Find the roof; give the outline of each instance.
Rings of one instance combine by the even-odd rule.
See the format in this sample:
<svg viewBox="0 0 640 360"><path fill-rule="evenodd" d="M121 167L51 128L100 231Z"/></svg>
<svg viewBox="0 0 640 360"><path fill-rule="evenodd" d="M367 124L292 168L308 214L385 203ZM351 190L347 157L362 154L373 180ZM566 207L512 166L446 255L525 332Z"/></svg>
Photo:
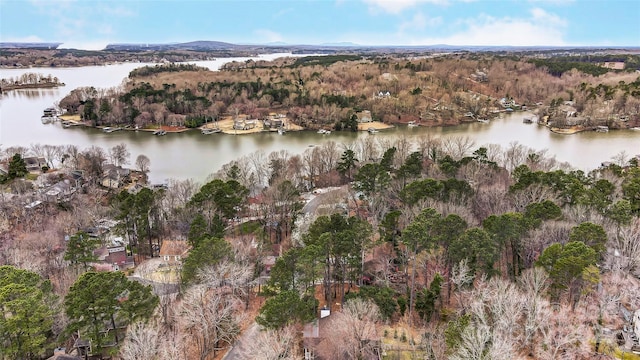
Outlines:
<svg viewBox="0 0 640 360"><path fill-rule="evenodd" d="M184 255L189 251L189 246L186 241L172 240L164 240L160 249L159 256L167 256Z"/></svg>

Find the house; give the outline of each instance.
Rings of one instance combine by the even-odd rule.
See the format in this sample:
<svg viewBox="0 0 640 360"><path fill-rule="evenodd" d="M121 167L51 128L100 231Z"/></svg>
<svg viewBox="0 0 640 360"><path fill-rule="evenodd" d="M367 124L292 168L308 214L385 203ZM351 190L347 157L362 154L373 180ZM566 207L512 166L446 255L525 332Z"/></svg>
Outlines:
<svg viewBox="0 0 640 360"><path fill-rule="evenodd" d="M173 264L179 264L187 255L189 250L189 246L186 241L170 240L164 240L160 249L159 255L166 263Z"/></svg>
<svg viewBox="0 0 640 360"><path fill-rule="evenodd" d="M390 92L388 91L379 91L374 97L379 99L390 98L391 96Z"/></svg>
<svg viewBox="0 0 640 360"><path fill-rule="evenodd" d="M8 166L5 164L0 164L0 176L7 176L8 174Z"/></svg>
<svg viewBox="0 0 640 360"><path fill-rule="evenodd" d="M131 267L133 264L133 258L126 255L126 248L123 246L104 246L93 251L97 259L96 263L92 264L97 271L119 271Z"/></svg>
<svg viewBox="0 0 640 360"><path fill-rule="evenodd" d="M46 165L46 162L44 158L40 157L25 157L23 159L26 165L27 170L30 172L41 171L42 167Z"/></svg>
<svg viewBox="0 0 640 360"><path fill-rule="evenodd" d="M47 200L52 202L61 201L67 199L77 191L77 186L76 188L75 183L68 179L60 181L55 184L51 186L46 190L44 194Z"/></svg>
<svg viewBox="0 0 640 360"><path fill-rule="evenodd" d="M337 326L336 320L337 318L335 315L331 316L330 310L324 307L320 312L320 317L312 322L305 325L303 331L304 360L326 360L333 359L335 354L335 347L326 336L327 331ZM382 350L380 341L371 339L362 339L361 342L371 344L367 347L368 351L364 353L362 359L373 360L377 360L382 358Z"/></svg>
<svg viewBox="0 0 640 360"><path fill-rule="evenodd" d="M364 110L360 112L357 112L356 115L358 124L359 123L365 123L372 122L373 120L371 114L372 113L368 110Z"/></svg>
<svg viewBox="0 0 640 360"><path fill-rule="evenodd" d="M101 181L101 185L108 188L113 189L117 189L121 186L127 176L128 177L130 174L130 169L123 168L120 166L116 166L112 164L107 164L103 166L103 176Z"/></svg>
<svg viewBox="0 0 640 360"><path fill-rule="evenodd" d="M499 101L500 106L501 106L504 108L511 108L516 106L515 100L512 99L502 98Z"/></svg>
<svg viewBox="0 0 640 360"><path fill-rule="evenodd" d="M263 121L263 127L267 129L275 129L282 128L286 125L285 124L286 115L282 114L278 114L272 113L264 120Z"/></svg>

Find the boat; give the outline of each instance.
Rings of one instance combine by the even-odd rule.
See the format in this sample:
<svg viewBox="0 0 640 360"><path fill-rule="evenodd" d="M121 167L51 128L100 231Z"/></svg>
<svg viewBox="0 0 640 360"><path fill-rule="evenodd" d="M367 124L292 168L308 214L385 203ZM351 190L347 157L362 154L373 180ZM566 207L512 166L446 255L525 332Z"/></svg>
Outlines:
<svg viewBox="0 0 640 360"><path fill-rule="evenodd" d="M55 118L50 116L44 115L42 116L41 117L41 121L43 124L47 124L52 122L55 121Z"/></svg>
<svg viewBox="0 0 640 360"><path fill-rule="evenodd" d="M515 111L511 108L506 108L505 111L508 112L512 112Z"/></svg>
<svg viewBox="0 0 640 360"><path fill-rule="evenodd" d="M117 129L109 127L104 127L103 130L103 132L108 133L114 132Z"/></svg>
<svg viewBox="0 0 640 360"><path fill-rule="evenodd" d="M528 124L532 124L534 122L532 118L530 117L524 117L523 119L523 123Z"/></svg>
<svg viewBox="0 0 640 360"><path fill-rule="evenodd" d="M154 130L153 135L161 136L166 135L167 132L164 130L160 129L155 131Z"/></svg>
<svg viewBox="0 0 640 360"><path fill-rule="evenodd" d="M633 127L629 128L629 130L636 131L640 131L640 127Z"/></svg>
<svg viewBox="0 0 640 360"><path fill-rule="evenodd" d="M59 113L55 108L51 107L50 107L43 110L43 114L41 117L41 123L46 124L59 120L60 119L58 117Z"/></svg>
<svg viewBox="0 0 640 360"><path fill-rule="evenodd" d="M408 127L416 127L420 125L418 124L414 121L409 121L408 123Z"/></svg>
<svg viewBox="0 0 640 360"><path fill-rule="evenodd" d="M70 121L62 121L61 123L63 128L68 128L72 126L74 124Z"/></svg>
<svg viewBox="0 0 640 360"><path fill-rule="evenodd" d="M278 132L279 135L284 135L286 132L287 131L283 128L278 128L277 132Z"/></svg>
<svg viewBox="0 0 640 360"><path fill-rule="evenodd" d="M201 133L206 135L210 134L219 133L221 132L221 129L217 128L212 128L214 129L202 129Z"/></svg>
<svg viewBox="0 0 640 360"><path fill-rule="evenodd" d="M598 132L608 132L609 130L608 126L596 126L596 127L595 131Z"/></svg>
<svg viewBox="0 0 640 360"><path fill-rule="evenodd" d="M370 127L366 130L371 134L375 134L379 132L378 130L372 127Z"/></svg>
<svg viewBox="0 0 640 360"><path fill-rule="evenodd" d="M331 133L331 131L329 130L321 129L316 133L320 134L327 135Z"/></svg>
<svg viewBox="0 0 640 360"><path fill-rule="evenodd" d="M484 123L488 123L491 122L487 119L484 118L480 118L476 120L479 122Z"/></svg>

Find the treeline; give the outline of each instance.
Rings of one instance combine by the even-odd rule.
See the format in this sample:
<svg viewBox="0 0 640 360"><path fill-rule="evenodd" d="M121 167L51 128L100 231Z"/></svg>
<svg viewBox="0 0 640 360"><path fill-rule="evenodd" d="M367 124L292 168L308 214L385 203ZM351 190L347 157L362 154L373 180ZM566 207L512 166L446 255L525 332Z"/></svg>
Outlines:
<svg viewBox="0 0 640 360"><path fill-rule="evenodd" d="M595 76L600 76L612 70L599 65L591 63L575 61L575 59L564 59L553 58L549 59L532 59L528 61L539 67L545 67L551 75L559 77L566 72L575 69L581 72Z"/></svg>
<svg viewBox="0 0 640 360"><path fill-rule="evenodd" d="M356 55L326 55L321 56L309 56L301 57L296 60L291 67L308 66L318 65L323 66L328 66L338 62L357 61L362 59L362 56Z"/></svg>
<svg viewBox="0 0 640 360"><path fill-rule="evenodd" d="M63 85L58 78L51 75L51 74L34 73L28 72L30 73L25 73L15 78L13 77L0 79L0 84L3 88L12 86L31 85L48 84Z"/></svg>
<svg viewBox="0 0 640 360"><path fill-rule="evenodd" d="M202 70L192 71L185 68L175 77L181 66L143 68L123 89L100 91L75 90L61 101L61 107L72 113L78 113L99 125L158 125L197 126L202 120L226 115L245 114L253 118L262 118L273 112L285 113L290 121L306 128L344 128L356 112L370 109L373 119L390 123L416 121L428 126L453 125L470 119L464 116L469 112L479 117L490 117L491 111L502 108L495 100L503 97L512 98L519 104L549 103L558 99L575 100L578 111L598 114L627 116L640 111L640 104L634 91L616 87L611 96L621 99L614 108L609 106L604 98L588 99L581 92L581 83L593 87L621 82L633 83L628 73L612 73L596 77L577 70L569 71L562 70L562 76L553 76L553 71L526 61L479 54L463 54L416 60L377 58L370 61L361 60L343 61L329 65L311 65L292 68L293 59L280 59L273 62L252 62L231 64L227 70L216 72ZM160 71L152 76L141 76L151 71Z"/></svg>
<svg viewBox="0 0 640 360"><path fill-rule="evenodd" d="M152 66L146 66L138 68L133 70L129 73L128 77L132 79L136 77L141 77L164 72L196 71L208 71L208 69L203 67L198 66L193 64L172 64L164 64Z"/></svg>

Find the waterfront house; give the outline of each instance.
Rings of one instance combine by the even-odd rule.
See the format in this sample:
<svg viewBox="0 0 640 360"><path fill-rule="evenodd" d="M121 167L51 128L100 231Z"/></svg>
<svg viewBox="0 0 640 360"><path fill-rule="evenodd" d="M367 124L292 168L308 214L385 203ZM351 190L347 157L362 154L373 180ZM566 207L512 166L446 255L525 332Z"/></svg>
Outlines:
<svg viewBox="0 0 640 360"><path fill-rule="evenodd" d="M356 112L357 122L362 123L366 123L371 122L373 121L371 113L369 110L364 110L360 112Z"/></svg>
<svg viewBox="0 0 640 360"><path fill-rule="evenodd" d="M103 166L103 177L101 181L101 185L107 188L114 189L118 189L125 180L130 174L130 169L123 168L120 166L116 166L112 164L107 164Z"/></svg>
<svg viewBox="0 0 640 360"><path fill-rule="evenodd" d="M44 158L40 157L26 157L23 159L26 165L27 171L32 172L41 171L42 167L46 165L46 162Z"/></svg>

